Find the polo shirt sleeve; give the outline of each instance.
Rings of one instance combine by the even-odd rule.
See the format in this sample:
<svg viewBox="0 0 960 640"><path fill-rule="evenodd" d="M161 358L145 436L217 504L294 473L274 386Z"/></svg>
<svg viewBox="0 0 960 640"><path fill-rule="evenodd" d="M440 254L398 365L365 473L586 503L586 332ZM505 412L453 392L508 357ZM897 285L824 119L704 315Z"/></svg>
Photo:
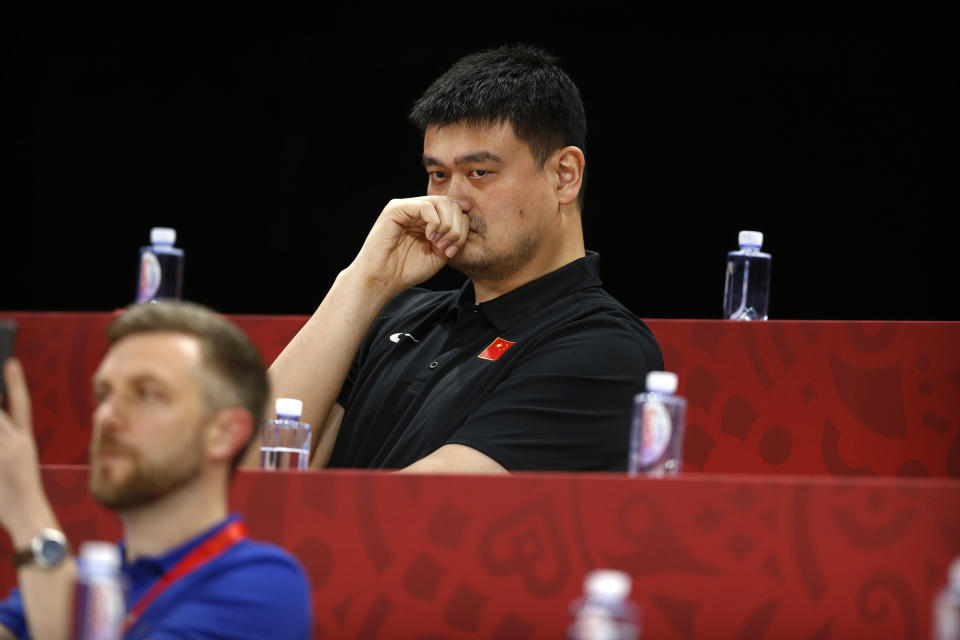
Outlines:
<svg viewBox="0 0 960 640"><path fill-rule="evenodd" d="M26 623L18 588L13 588L7 599L0 603L0 624L7 628L15 637L22 638L27 637Z"/></svg>
<svg viewBox="0 0 960 640"><path fill-rule="evenodd" d="M422 289L414 287L403 291L391 300L378 315L354 356L337 398L337 403L345 408L349 408L353 388L363 364L370 355L371 349L378 339L382 341L384 326L392 319L408 311L412 301Z"/></svg>
<svg viewBox="0 0 960 640"><path fill-rule="evenodd" d="M401 292L390 301L379 314L368 331L356 353L338 395L337 402L346 409L350 407L353 389L363 367L367 360L382 355L385 348L389 348L387 339L392 331L396 331L398 319L404 331L416 331L415 326L433 313L443 313L447 299L457 292L436 292L418 287L411 287Z"/></svg>
<svg viewBox="0 0 960 640"><path fill-rule="evenodd" d="M604 316L588 318L546 334L534 346L514 354L519 358L508 375L495 386L480 405L446 442L468 446L490 457L509 470L589 470L626 471L633 397L644 389L647 371L663 369L662 356L652 334L622 318Z"/></svg>

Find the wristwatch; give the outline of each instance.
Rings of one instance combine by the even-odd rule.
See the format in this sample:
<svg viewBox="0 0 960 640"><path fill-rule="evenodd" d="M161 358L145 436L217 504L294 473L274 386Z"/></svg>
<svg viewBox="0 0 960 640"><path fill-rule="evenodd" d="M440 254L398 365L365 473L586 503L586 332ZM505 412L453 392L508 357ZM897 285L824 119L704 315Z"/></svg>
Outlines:
<svg viewBox="0 0 960 640"><path fill-rule="evenodd" d="M44 569L54 567L61 563L69 553L66 536L60 531L50 528L42 530L32 538L27 548L17 550L13 555L13 565L18 568L31 564Z"/></svg>

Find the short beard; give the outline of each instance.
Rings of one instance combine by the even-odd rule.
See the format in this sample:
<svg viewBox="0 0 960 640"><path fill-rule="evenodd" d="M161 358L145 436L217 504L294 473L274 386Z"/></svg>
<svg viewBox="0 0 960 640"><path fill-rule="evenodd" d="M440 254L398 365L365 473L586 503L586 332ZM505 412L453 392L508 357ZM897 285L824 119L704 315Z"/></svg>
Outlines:
<svg viewBox="0 0 960 640"><path fill-rule="evenodd" d="M542 235L539 228L531 230L517 239L511 252L503 255L495 255L486 247L466 247L449 260L449 264L472 280L481 280L494 281L507 279L529 263L536 254L541 242ZM486 226L482 220L471 219L471 226L475 226L481 238L486 233Z"/></svg>
<svg viewBox="0 0 960 640"><path fill-rule="evenodd" d="M187 447L178 455L172 457L169 463L162 467L145 463L138 452L126 448L122 451L132 459L133 470L129 476L120 483L111 477L109 469L94 459L89 482L89 489L94 499L106 508L116 511L130 510L149 505L189 483L202 473L202 464L198 441ZM115 448L119 447L108 435L99 442L100 447L105 446Z"/></svg>

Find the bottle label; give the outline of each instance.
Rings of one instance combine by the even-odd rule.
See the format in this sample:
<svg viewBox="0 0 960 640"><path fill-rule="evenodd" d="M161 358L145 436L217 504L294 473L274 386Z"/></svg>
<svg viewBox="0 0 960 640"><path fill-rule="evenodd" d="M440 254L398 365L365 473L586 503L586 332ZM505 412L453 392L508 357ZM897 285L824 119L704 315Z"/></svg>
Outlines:
<svg viewBox="0 0 960 640"><path fill-rule="evenodd" d="M639 452L639 461L642 466L649 466L661 458L669 443L672 431L671 417L668 410L662 403L648 400L643 406L641 421L641 432Z"/></svg>
<svg viewBox="0 0 960 640"><path fill-rule="evenodd" d="M79 586L76 603L78 610L75 614L78 637L93 640L119 640L122 636L123 625L126 613L125 595L122 587L118 581L98 579Z"/></svg>
<svg viewBox="0 0 960 640"><path fill-rule="evenodd" d="M161 269L159 261L155 254L150 251L144 251L141 257L137 301L139 303L145 302L154 299L160 287L161 281Z"/></svg>

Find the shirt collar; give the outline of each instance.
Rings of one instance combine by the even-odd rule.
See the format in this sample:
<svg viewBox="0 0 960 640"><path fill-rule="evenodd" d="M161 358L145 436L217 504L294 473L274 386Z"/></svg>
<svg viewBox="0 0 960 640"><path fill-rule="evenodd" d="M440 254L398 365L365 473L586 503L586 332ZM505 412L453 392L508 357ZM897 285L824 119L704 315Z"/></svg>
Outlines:
<svg viewBox="0 0 960 640"><path fill-rule="evenodd" d="M479 308L490 321L500 331L505 331L536 311L561 298L580 290L602 285L599 273L599 254L592 251L586 251L586 255L498 297L480 304ZM455 301L461 305L471 305L476 298L472 283L469 279L463 286Z"/></svg>
<svg viewBox="0 0 960 640"><path fill-rule="evenodd" d="M168 572L187 554L206 540L214 535L230 523L241 519L240 514L231 514L227 518L182 544L158 556L142 556L129 565L126 558L125 540L121 540L119 544L123 569L136 564L152 565L157 567L164 573Z"/></svg>

